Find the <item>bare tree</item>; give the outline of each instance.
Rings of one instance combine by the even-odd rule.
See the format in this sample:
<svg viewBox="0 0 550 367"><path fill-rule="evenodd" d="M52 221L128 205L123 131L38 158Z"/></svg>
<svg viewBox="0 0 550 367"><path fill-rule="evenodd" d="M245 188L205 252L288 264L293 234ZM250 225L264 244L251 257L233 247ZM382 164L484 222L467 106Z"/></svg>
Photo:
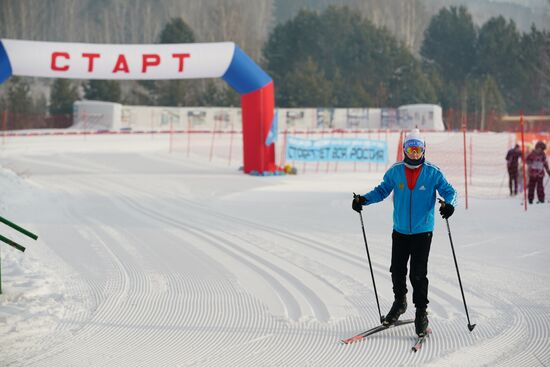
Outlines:
<svg viewBox="0 0 550 367"><path fill-rule="evenodd" d="M201 1L191 0L167 0L159 2L152 0L135 0L131 2L124 0L43 0L39 1L27 0L1 0L0 5L0 36L6 38L57 41L67 41L109 43L153 43L158 41L158 36L166 23L175 17L180 17L193 28L198 41L206 42L221 41L234 41L249 52L254 59L260 59L262 46L273 26L273 0L205 0Z"/></svg>
<svg viewBox="0 0 550 367"><path fill-rule="evenodd" d="M263 45L267 39L270 31L274 26L273 12L274 0L165 0L161 1L147 0L76 0L1 0L0 5L0 38L7 38L59 42L111 43L157 43L162 29L173 18L182 18L194 31L197 42L233 41L255 60L261 62ZM206 88L206 82L197 82L192 84L195 89L202 90ZM49 84L49 80L38 80L35 84ZM216 81L217 88L225 88L223 82Z"/></svg>
<svg viewBox="0 0 550 367"><path fill-rule="evenodd" d="M423 38L423 34L429 20L429 16L424 7L422 0L350 0L350 6L359 10L363 16L371 21L377 26L386 28L407 46L412 52L418 52Z"/></svg>

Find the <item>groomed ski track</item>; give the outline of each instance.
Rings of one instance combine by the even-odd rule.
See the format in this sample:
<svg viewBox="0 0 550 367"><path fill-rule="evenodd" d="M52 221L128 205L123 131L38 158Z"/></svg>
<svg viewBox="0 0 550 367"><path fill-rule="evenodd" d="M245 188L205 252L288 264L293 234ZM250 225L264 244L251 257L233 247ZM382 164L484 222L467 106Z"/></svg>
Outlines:
<svg viewBox="0 0 550 367"><path fill-rule="evenodd" d="M378 173L337 174L329 175L311 173L294 177L257 178L241 174L236 168L160 151L112 150L63 152L59 145L56 150L11 154L8 148L2 152L2 169L19 174L9 190L23 193L23 199L4 197L7 215L40 234L40 242L30 245L26 254L49 270L48 276L64 290L63 296L53 300L57 313L50 320L51 330L32 332L32 323L45 315L37 314L0 337L1 366L409 366L413 365L454 366L468 365L537 366L550 364L550 272L539 264L550 259L543 245L550 231L542 226L536 233L522 234L516 202L511 199L477 201L483 210L470 209L466 217L462 207L450 221L472 322L479 325L469 334L445 227L439 222L435 232L430 261L430 325L434 332L417 354L409 351L415 339L413 325L390 329L352 345L341 345L338 341L379 324L359 219L350 209L351 191L368 190L382 175ZM389 273L391 200L365 210L365 225L383 313L389 309L392 299ZM26 279L10 279L4 273L5 293ZM490 206L499 213L504 224L486 217ZM539 206L533 216L549 218L547 206ZM525 257L514 257L516 246L526 246ZM403 318L413 317L414 310L409 292L409 309ZM115 144L118 139L136 139L135 137L104 137ZM102 144L97 136L84 144ZM8 298L0 306L11 307Z"/></svg>

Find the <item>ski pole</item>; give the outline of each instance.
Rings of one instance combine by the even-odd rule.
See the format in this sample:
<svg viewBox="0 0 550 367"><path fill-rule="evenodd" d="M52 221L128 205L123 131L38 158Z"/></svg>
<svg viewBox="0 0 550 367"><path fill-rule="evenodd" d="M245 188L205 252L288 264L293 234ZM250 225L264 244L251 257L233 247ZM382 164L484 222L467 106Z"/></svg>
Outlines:
<svg viewBox="0 0 550 367"><path fill-rule="evenodd" d="M360 217L362 229L363 236L369 265L371 276L375 294L378 311L380 319L380 322L383 323L384 319L381 314L379 302L376 285L371 262L370 255L367 242L362 214L361 212L358 212ZM353 192L354 198L358 196L354 193Z"/></svg>
<svg viewBox="0 0 550 367"><path fill-rule="evenodd" d="M8 238L1 235L0 236L0 241L1 241L13 247L22 252L26 251L25 250L25 247L22 246L16 242Z"/></svg>
<svg viewBox="0 0 550 367"><path fill-rule="evenodd" d="M37 240L38 236L33 233L27 230L8 220L0 216L0 222L1 222L16 230L25 235L35 240Z"/></svg>
<svg viewBox="0 0 550 367"><path fill-rule="evenodd" d="M470 320L467 306L465 298L462 284L455 252L451 234L448 218L445 218L449 237L453 256L454 261L457 273L459 284L464 305L468 323L468 328L470 332L475 328L476 324L471 324ZM439 199L440 204L444 207L445 203L443 200Z"/></svg>

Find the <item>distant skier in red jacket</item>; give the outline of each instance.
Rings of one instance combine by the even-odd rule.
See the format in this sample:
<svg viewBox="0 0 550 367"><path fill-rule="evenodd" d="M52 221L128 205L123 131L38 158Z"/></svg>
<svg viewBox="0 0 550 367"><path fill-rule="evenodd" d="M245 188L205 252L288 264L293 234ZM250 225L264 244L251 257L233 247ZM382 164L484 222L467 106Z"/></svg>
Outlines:
<svg viewBox="0 0 550 367"><path fill-rule="evenodd" d="M534 192L536 187L538 203L544 203L545 198L544 185L543 187L544 171L546 171L550 176L550 170L545 152L546 148L546 144L542 141L536 142L535 149L526 157L526 162L528 166L529 181L528 192L528 200L531 205L534 199Z"/></svg>

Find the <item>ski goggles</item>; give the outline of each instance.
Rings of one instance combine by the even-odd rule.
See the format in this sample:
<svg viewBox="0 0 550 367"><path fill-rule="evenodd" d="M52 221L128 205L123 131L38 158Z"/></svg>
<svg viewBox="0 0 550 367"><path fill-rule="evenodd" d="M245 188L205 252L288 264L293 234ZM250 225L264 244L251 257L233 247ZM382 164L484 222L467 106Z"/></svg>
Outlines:
<svg viewBox="0 0 550 367"><path fill-rule="evenodd" d="M423 141L418 139L412 139L407 141L406 141L403 146L404 150L405 153L409 155L415 153L419 154L423 154L425 149L425 145Z"/></svg>
<svg viewBox="0 0 550 367"><path fill-rule="evenodd" d="M408 146L404 148L407 155L411 155L414 153L419 154L423 154L424 150L424 147L420 146Z"/></svg>

